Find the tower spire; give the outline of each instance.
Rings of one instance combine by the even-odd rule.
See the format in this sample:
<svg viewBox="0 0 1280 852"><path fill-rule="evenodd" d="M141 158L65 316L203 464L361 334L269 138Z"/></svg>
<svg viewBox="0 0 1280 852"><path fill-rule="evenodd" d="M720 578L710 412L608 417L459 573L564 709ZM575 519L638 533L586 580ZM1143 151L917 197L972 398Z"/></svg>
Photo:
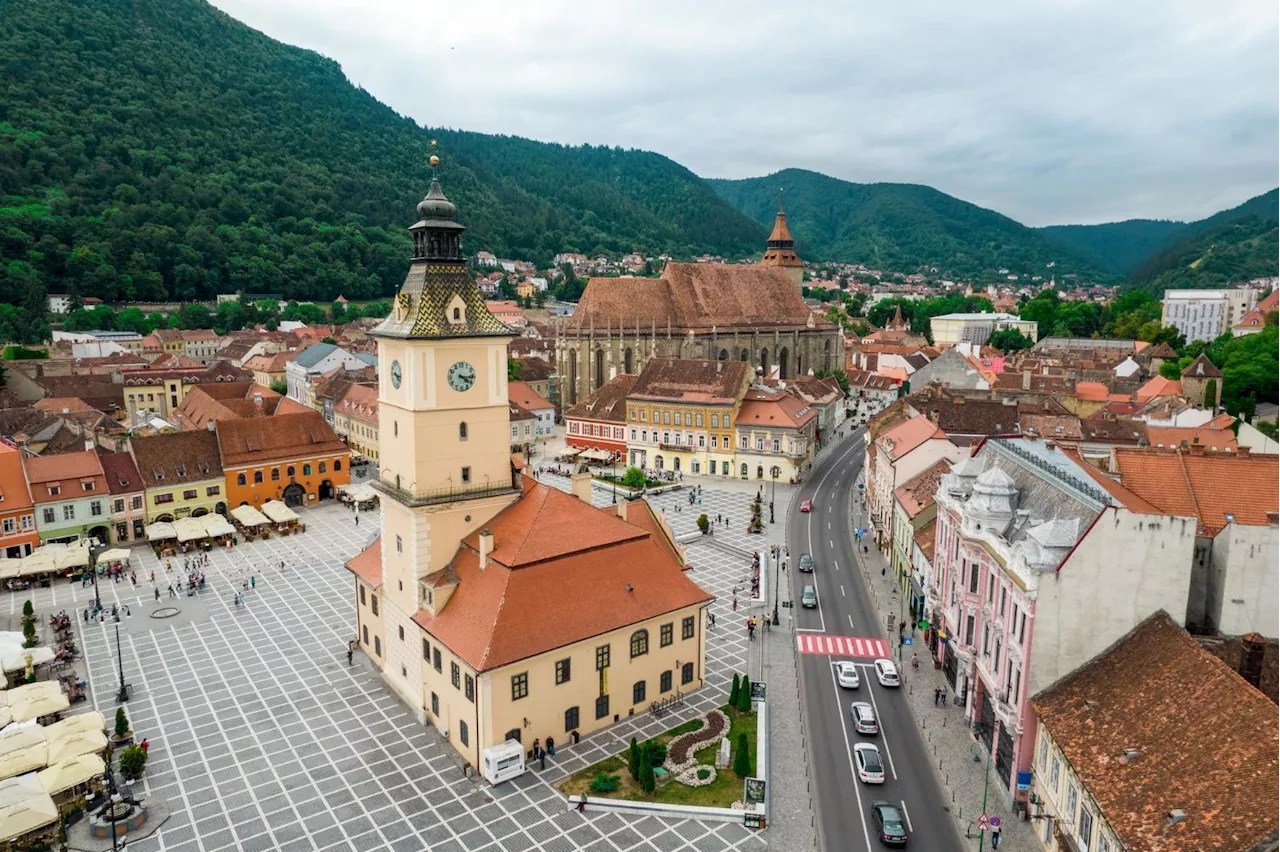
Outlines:
<svg viewBox="0 0 1280 852"><path fill-rule="evenodd" d="M795 252L794 241L789 229L784 203L785 187L779 187L778 206L772 232L767 242L767 247L761 262L763 266L783 268L797 285L801 285L803 278L803 263Z"/></svg>

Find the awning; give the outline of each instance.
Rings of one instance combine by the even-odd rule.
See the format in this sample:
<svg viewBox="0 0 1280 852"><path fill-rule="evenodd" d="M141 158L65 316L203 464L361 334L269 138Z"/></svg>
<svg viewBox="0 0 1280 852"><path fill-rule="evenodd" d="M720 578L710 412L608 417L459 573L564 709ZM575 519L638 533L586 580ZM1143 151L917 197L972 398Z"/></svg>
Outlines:
<svg viewBox="0 0 1280 852"><path fill-rule="evenodd" d="M215 513L210 513L198 519L202 524L208 536L213 537L217 537L225 535L232 535L236 532L234 528L222 515Z"/></svg>
<svg viewBox="0 0 1280 852"><path fill-rule="evenodd" d="M68 697L60 692L55 696L38 696L30 700L14 701L11 696L10 709L14 721L25 721L65 711L70 707Z"/></svg>
<svg viewBox="0 0 1280 852"><path fill-rule="evenodd" d="M24 670L29 666L33 667L54 661L55 656L54 652L50 647L38 647L6 652L0 659L0 664L5 672L15 672Z"/></svg>
<svg viewBox="0 0 1280 852"><path fill-rule="evenodd" d="M40 743L24 749L10 752L0 757L0 779L6 779L45 768L47 764L47 747L45 743Z"/></svg>
<svg viewBox="0 0 1280 852"><path fill-rule="evenodd" d="M45 790L36 773L32 772L0 782L0 842L9 842L42 828L55 824L59 818L59 812L51 797Z"/></svg>
<svg viewBox="0 0 1280 852"><path fill-rule="evenodd" d="M21 685L7 691L6 698L10 705L22 700L26 700L38 696L48 696L59 695L62 691L60 685L53 681L39 681L34 683Z"/></svg>
<svg viewBox="0 0 1280 852"><path fill-rule="evenodd" d="M365 484L358 484L360 485L348 486L345 492L347 498L352 501L360 503L367 502L377 499L378 495L372 486Z"/></svg>
<svg viewBox="0 0 1280 852"><path fill-rule="evenodd" d="M273 523L288 523L297 521L300 519L299 515L282 502L274 500L264 504L262 508L262 513L268 517Z"/></svg>
<svg viewBox="0 0 1280 852"><path fill-rule="evenodd" d="M271 523L263 514L253 507L247 504L231 509L231 514L234 519L243 526L250 527Z"/></svg>
<svg viewBox="0 0 1280 852"><path fill-rule="evenodd" d="M107 745L107 739L105 733L101 731L80 731L67 734L55 740L50 738L47 744L48 749L47 758L50 764L63 762L85 754L95 754L106 751Z"/></svg>
<svg viewBox="0 0 1280 852"><path fill-rule="evenodd" d="M568 447L558 455L561 458L570 458L579 454L582 450L578 448Z"/></svg>
<svg viewBox="0 0 1280 852"><path fill-rule="evenodd" d="M79 785L83 784L103 775L105 771L105 764L102 758L95 754L83 754L69 760L58 763L36 773L44 792L51 797Z"/></svg>
<svg viewBox="0 0 1280 852"><path fill-rule="evenodd" d="M105 718L103 714L95 711L73 715L61 721L44 727L45 735L48 740L54 740L72 733L92 731L93 732L102 732L106 730Z"/></svg>
<svg viewBox="0 0 1280 852"><path fill-rule="evenodd" d="M208 534L200 518L185 517L175 521L174 526L179 542L187 542L207 538Z"/></svg>
<svg viewBox="0 0 1280 852"><path fill-rule="evenodd" d="M8 727L0 732L0 757L13 752L18 752L37 745L45 745L47 741L47 731L42 727L37 725Z"/></svg>
<svg viewBox="0 0 1280 852"><path fill-rule="evenodd" d="M146 530L148 541L156 541L177 539L177 531L172 523L164 522L158 522L147 526Z"/></svg>
<svg viewBox="0 0 1280 852"><path fill-rule="evenodd" d="M130 558L130 550L122 548L111 548L99 554L97 558L97 563L122 562L127 562Z"/></svg>
<svg viewBox="0 0 1280 852"><path fill-rule="evenodd" d="M88 547L71 547L54 554L55 565L57 570L61 570L69 568L87 568L91 560L91 552Z"/></svg>
<svg viewBox="0 0 1280 852"><path fill-rule="evenodd" d="M613 458L612 454L606 451L597 449L589 449L581 452L581 458L593 460L607 461Z"/></svg>

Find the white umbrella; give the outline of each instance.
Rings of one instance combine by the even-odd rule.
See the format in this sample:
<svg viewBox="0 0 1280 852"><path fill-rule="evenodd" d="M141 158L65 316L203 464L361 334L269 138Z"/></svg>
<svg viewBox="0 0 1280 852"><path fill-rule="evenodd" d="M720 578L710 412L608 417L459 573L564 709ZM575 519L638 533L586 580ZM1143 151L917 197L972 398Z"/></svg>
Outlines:
<svg viewBox="0 0 1280 852"><path fill-rule="evenodd" d="M98 563L111 562L127 562L130 558L130 551L123 548L113 548L100 553L97 558Z"/></svg>

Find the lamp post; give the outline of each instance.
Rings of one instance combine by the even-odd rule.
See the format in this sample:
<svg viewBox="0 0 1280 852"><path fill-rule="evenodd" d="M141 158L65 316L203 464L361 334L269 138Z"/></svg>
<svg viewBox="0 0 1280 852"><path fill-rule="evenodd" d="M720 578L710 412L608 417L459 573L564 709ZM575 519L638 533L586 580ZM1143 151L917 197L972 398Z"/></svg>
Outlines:
<svg viewBox="0 0 1280 852"><path fill-rule="evenodd" d="M772 626L778 626L780 622L779 615L779 589L780 579L779 575L780 553L774 555L775 571L775 575L774 590L775 596L772 619Z"/></svg>
<svg viewBox="0 0 1280 852"><path fill-rule="evenodd" d="M119 688L116 699L122 703L128 702L129 698L128 688L124 680L123 669L123 659L121 651L118 617L115 625L119 678Z"/></svg>
<svg viewBox="0 0 1280 852"><path fill-rule="evenodd" d="M774 500L776 496L776 483L781 471L777 465L773 465L770 472L772 478L770 508L770 523L774 524Z"/></svg>
<svg viewBox="0 0 1280 852"><path fill-rule="evenodd" d="M101 608L100 592L98 584L98 568L95 560L94 564L88 567L92 575L94 584L95 602L95 608L100 611L102 607Z"/></svg>
<svg viewBox="0 0 1280 852"><path fill-rule="evenodd" d="M116 820L116 804L115 800L116 790L113 770L109 760L104 771L104 779L107 789L107 808L109 813L111 825L111 836L113 852L117 852L120 848L117 841Z"/></svg>
<svg viewBox="0 0 1280 852"><path fill-rule="evenodd" d="M611 455L611 469L612 491L612 503L617 504L617 495L616 454Z"/></svg>

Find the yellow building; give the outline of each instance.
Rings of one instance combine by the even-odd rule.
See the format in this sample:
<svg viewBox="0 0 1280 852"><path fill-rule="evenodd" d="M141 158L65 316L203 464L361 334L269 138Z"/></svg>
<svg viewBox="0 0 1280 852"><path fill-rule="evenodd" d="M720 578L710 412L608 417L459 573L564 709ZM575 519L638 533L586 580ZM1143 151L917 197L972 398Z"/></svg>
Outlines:
<svg viewBox="0 0 1280 852"><path fill-rule="evenodd" d="M750 385L751 366L744 362L653 358L645 365L627 397L627 464L649 470L726 476L731 475L735 456L734 439L735 418Z"/></svg>
<svg viewBox="0 0 1280 852"><path fill-rule="evenodd" d="M435 725L470 764L479 767L485 749L513 738L523 743L584 735L678 691L702 686L705 640L702 611L711 597L685 576L683 558L667 530L644 503L608 512L590 506L588 477L575 480L576 498L522 477L509 452L506 345L515 334L490 313L466 270L454 208L434 180L412 231L414 256L391 315L371 333L378 340L381 539L347 563L354 576L360 646L381 670L387 683L424 719Z"/></svg>
<svg viewBox="0 0 1280 852"><path fill-rule="evenodd" d="M816 447L817 411L805 401L790 392L756 387L749 390L740 408L735 425L737 444L735 460L738 466L735 472L741 479L779 479L784 482L794 481L811 466Z"/></svg>
<svg viewBox="0 0 1280 852"><path fill-rule="evenodd" d="M138 423L141 418L148 414L167 419L182 403L188 390L195 386L226 382L242 382L250 380L251 373L224 362L217 362L213 366L154 370L148 369L125 371L122 376L124 407L131 425Z"/></svg>
<svg viewBox="0 0 1280 852"><path fill-rule="evenodd" d="M353 454L377 463L379 458L378 411L378 392L376 388L352 384L334 407L334 430L346 442Z"/></svg>
<svg viewBox="0 0 1280 852"><path fill-rule="evenodd" d="M187 517L197 517L213 512L225 514L227 508L224 476L217 436L213 431L204 430L135 437L131 440L131 451L145 488L145 516L147 524Z"/></svg>

